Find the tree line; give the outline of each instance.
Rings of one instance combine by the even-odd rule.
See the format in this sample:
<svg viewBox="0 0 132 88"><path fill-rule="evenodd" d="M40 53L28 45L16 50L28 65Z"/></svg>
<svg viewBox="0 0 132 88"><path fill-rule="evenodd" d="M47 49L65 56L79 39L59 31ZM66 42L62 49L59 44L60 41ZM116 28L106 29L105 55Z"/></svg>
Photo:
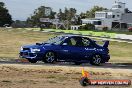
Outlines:
<svg viewBox="0 0 132 88"><path fill-rule="evenodd" d="M43 6L41 6L37 9L35 9L34 14L33 12L32 16L28 17L27 22L29 24L33 26L38 25L40 25L39 19L42 18L53 18L51 19L56 18L60 20L60 21L64 21L66 20L70 23L68 24L76 25L80 25L81 23L81 19L88 18L94 18L95 16L95 12L98 11L107 10L107 8L99 7L100 6L95 6L88 11L85 12L78 15L77 14L77 10L74 8L66 8L65 6L64 10L61 9L60 8L58 13L53 11L50 12L52 13L48 16L45 16L45 12L44 11L46 10L43 10L47 7Z"/></svg>
<svg viewBox="0 0 132 88"><path fill-rule="evenodd" d="M10 24L14 23L13 25L17 26L21 24L24 24L25 26L27 25L31 27L38 26L40 26L41 22L40 23L40 18L47 18L54 19L56 18L60 20L61 21L68 21L70 26L70 24L75 25L80 25L81 23L81 19L88 18L94 18L95 16L95 12L98 11L106 10L108 8L104 8L99 6L95 6L89 10L85 12L83 12L78 15L77 14L77 10L74 8L66 8L65 6L64 10L60 9L59 10L58 12L53 11L51 7L41 6L34 10L34 11L31 16L29 16L25 22L23 21L18 20L14 21L12 21L12 18L10 14L9 13L8 9L6 8L4 3L2 2L0 2L0 27L4 26L5 24L12 25ZM45 9L48 9L46 8L50 9L49 15L46 15L46 13L47 13Z"/></svg>

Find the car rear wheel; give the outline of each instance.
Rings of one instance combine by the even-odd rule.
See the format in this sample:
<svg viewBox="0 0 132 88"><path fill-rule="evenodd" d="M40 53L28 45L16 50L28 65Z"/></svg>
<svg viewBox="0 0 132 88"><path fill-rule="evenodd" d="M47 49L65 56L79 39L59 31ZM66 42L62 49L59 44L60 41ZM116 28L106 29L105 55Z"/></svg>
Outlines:
<svg viewBox="0 0 132 88"><path fill-rule="evenodd" d="M44 58L44 62L47 63L54 63L56 59L56 56L54 52L50 51L46 53Z"/></svg>
<svg viewBox="0 0 132 88"><path fill-rule="evenodd" d="M95 54L95 56L94 54L91 60L90 59L90 64L95 65L100 65L101 63L102 58L101 57L99 54Z"/></svg>

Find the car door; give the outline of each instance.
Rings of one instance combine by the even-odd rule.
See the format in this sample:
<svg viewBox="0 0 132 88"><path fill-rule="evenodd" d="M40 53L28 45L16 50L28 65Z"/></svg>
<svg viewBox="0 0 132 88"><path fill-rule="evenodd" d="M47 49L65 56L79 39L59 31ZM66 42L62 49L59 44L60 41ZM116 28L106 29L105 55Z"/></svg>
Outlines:
<svg viewBox="0 0 132 88"><path fill-rule="evenodd" d="M65 41L64 42L61 47L61 51L60 54L62 59L63 57L63 60L68 61L74 61L78 60L79 56L80 58L80 53L81 53L80 49L77 45L77 40L79 40L75 37L71 37L69 38Z"/></svg>
<svg viewBox="0 0 132 88"><path fill-rule="evenodd" d="M80 57L81 56L82 57L78 60L83 61L89 61L89 60L92 54L93 55L94 54L96 49L94 45L90 39L83 37L82 37L80 42L83 44L79 44L80 49L81 53Z"/></svg>

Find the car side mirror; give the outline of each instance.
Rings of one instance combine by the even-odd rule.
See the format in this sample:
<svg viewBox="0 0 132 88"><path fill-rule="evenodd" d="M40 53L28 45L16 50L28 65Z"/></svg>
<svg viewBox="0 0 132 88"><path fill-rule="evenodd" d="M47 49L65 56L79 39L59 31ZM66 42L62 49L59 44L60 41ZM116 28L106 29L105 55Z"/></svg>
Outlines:
<svg viewBox="0 0 132 88"><path fill-rule="evenodd" d="M61 44L65 46L69 44L66 43Z"/></svg>

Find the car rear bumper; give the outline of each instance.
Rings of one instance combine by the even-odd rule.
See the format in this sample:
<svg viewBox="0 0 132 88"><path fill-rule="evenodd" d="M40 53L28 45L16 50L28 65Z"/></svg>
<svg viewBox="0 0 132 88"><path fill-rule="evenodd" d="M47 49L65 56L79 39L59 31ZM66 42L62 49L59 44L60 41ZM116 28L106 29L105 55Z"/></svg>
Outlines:
<svg viewBox="0 0 132 88"><path fill-rule="evenodd" d="M102 63L108 62L110 58L110 55L103 55L102 58Z"/></svg>

